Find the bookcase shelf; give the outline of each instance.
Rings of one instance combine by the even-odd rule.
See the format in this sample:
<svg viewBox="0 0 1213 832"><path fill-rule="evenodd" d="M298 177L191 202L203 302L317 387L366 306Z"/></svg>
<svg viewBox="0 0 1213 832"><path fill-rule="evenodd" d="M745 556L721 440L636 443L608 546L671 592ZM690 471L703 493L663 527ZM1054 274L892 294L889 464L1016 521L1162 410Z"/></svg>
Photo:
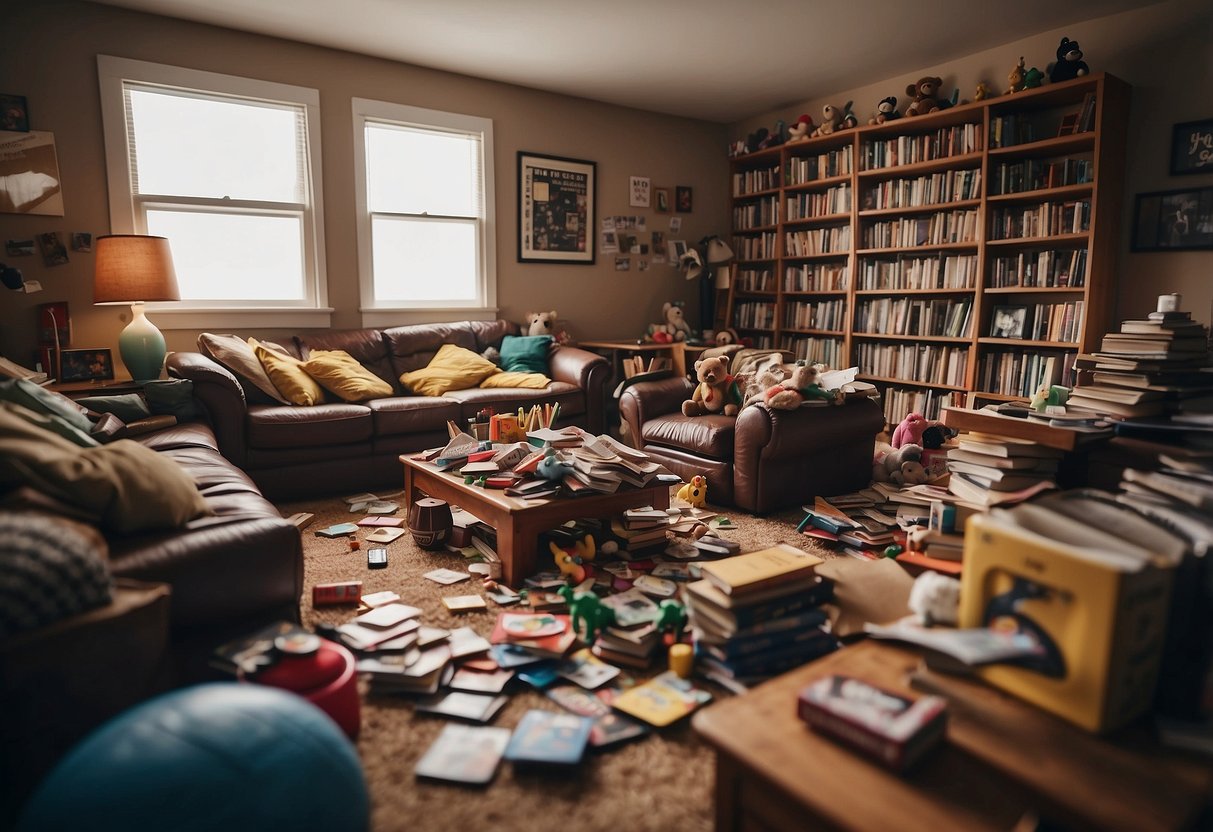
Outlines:
<svg viewBox="0 0 1213 832"><path fill-rule="evenodd" d="M968 398L1001 401L1024 398L982 391L1006 387L1006 367L1021 373L1010 387L1029 391L1040 373L1066 372L1071 354L1095 350L1111 319L1126 148L1129 85L1109 74L1099 74L879 125L866 126L730 159L731 183L779 186L732 197L740 219L768 209L753 204L765 198L778 206L776 224L734 230L738 240L753 242L753 234L776 234L774 257L742 260L733 268L769 271L760 293L732 282L720 324L737 324L737 303L770 305L770 326L745 329L759 341L798 350L797 357L842 366L859 365L860 377L889 389L885 406L910 404L932 419L942 404L963 404ZM908 335L860 331L859 309L904 298L928 307L968 304L968 318L965 337L927 336L912 317ZM1061 333L1065 341L989 338L995 313L1025 316L1024 334ZM808 322L844 324L841 329L798 329L785 324L803 321L797 303L842 316ZM991 240L994 234L1060 229L1066 232ZM847 241L843 251L788 254ZM963 240L894 246L870 244L916 240ZM948 379L952 384L923 383L916 378ZM868 360L880 362L885 372L876 372ZM886 412L896 422L905 413Z"/></svg>

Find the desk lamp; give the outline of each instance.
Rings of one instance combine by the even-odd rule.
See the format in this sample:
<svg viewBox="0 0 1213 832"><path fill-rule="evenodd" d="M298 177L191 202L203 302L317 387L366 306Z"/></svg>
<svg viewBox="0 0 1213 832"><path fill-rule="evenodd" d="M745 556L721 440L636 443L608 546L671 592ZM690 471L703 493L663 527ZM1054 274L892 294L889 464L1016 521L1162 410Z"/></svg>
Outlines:
<svg viewBox="0 0 1213 832"><path fill-rule="evenodd" d="M175 301L180 299L178 286L168 241L164 237L136 235L111 235L97 237L94 284L94 303L98 305L131 303L132 319L119 337L119 349L122 360L136 382L159 378L166 355L165 340L161 333L145 316L143 304L149 301Z"/></svg>

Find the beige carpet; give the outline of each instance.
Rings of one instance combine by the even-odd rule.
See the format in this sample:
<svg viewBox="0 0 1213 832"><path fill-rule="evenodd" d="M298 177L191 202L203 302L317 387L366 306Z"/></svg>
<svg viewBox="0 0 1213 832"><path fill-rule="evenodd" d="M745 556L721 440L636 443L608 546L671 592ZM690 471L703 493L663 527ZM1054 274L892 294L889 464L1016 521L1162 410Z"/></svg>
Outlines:
<svg viewBox="0 0 1213 832"><path fill-rule="evenodd" d="M600 752L588 752L582 766L565 776L516 773L503 761L493 783L484 790L415 781L412 769L439 732L447 720L414 713L409 697L363 696L362 732L357 744L371 793L375 830L487 830L491 832L543 829L679 832L710 829L713 815L714 762L712 752L695 734L688 720L640 740ZM407 534L388 546L390 563L385 570L367 570L364 551L350 552L347 540L316 537L314 529L357 519L339 499L279 505L285 516L303 510L317 515L303 535L306 569L302 613L305 624L346 621L352 614L349 608L311 608L311 586L318 582L361 579L365 593L393 589L405 602L424 610L423 623L440 627L470 626L487 637L500 608L490 601L488 612L453 615L441 603L442 596L481 592L478 578L446 588L420 577L434 567L464 568L464 559L456 554L422 552ZM739 528L726 533L748 551L785 541L809 549L813 545L794 528L803 513L796 511L765 519L722 510ZM529 708L561 710L547 698L515 680L510 702L490 724L513 729ZM720 698L729 695L715 686L704 685ZM652 673L665 668L655 661Z"/></svg>

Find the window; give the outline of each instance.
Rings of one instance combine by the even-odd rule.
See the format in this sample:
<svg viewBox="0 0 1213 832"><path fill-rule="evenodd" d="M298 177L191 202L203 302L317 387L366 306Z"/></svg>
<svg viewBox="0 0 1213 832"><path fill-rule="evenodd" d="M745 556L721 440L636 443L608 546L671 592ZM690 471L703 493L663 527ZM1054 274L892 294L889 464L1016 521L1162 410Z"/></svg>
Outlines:
<svg viewBox="0 0 1213 832"><path fill-rule="evenodd" d="M371 326L402 322L401 311L420 310L423 318L433 319L432 310L457 310L465 317L474 312L495 313L495 238L493 217L492 122L487 119L362 99L353 100L359 250L364 324Z"/></svg>
<svg viewBox="0 0 1213 832"><path fill-rule="evenodd" d="M157 317L179 327L273 323L278 325L327 326L320 185L319 94L311 89L104 56L98 57L113 231L117 233L146 233L169 238L183 301L158 308Z"/></svg>

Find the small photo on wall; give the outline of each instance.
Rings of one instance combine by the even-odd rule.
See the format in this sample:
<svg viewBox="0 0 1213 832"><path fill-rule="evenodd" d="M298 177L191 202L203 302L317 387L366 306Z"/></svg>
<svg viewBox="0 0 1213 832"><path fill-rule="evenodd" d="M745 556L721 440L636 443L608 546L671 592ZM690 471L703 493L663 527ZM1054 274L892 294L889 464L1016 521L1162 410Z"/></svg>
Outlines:
<svg viewBox="0 0 1213 832"><path fill-rule="evenodd" d="M66 264L69 260L67 250L60 239L57 232L47 232L36 236L44 263L47 267Z"/></svg>
<svg viewBox="0 0 1213 832"><path fill-rule="evenodd" d="M93 235L88 232L72 232L71 237L71 247L73 251L88 252L92 252L92 243Z"/></svg>
<svg viewBox="0 0 1213 832"><path fill-rule="evenodd" d="M615 271L626 271L630 270L630 258L625 256L617 256L615 259Z"/></svg>
<svg viewBox="0 0 1213 832"><path fill-rule="evenodd" d="M5 248L6 255L11 257L24 256L32 256L35 252L35 242L31 237L24 239L10 239L6 241Z"/></svg>
<svg viewBox="0 0 1213 832"><path fill-rule="evenodd" d="M27 102L24 96L0 93L0 131L28 132L30 128L29 122Z"/></svg>
<svg viewBox="0 0 1213 832"><path fill-rule="evenodd" d="M675 210L680 213L689 213L693 211L693 191L691 187L687 186L676 186Z"/></svg>
<svg viewBox="0 0 1213 832"><path fill-rule="evenodd" d="M668 188L658 188L653 190L653 202L654 210L658 213L670 213L670 192Z"/></svg>

